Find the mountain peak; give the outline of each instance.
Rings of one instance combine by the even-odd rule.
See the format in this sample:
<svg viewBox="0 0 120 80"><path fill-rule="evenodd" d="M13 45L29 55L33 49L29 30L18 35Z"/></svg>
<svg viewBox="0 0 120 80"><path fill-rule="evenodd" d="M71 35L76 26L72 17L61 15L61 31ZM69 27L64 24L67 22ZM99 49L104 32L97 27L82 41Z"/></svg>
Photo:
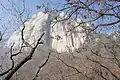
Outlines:
<svg viewBox="0 0 120 80"><path fill-rule="evenodd" d="M81 46L84 42L86 38L86 34L85 33L83 30L84 30L77 22L71 19L67 20L59 21L54 23L53 20L54 22L55 17L61 17L59 18L64 19L66 16L64 12L63 12L59 14L52 12L41 12L40 10L40 12L32 16L33 17L23 24L25 25L25 30L24 28L23 35L25 36L23 36L26 42L27 41L33 48L36 43L36 42L43 32L45 33L45 34L42 39L43 44L42 47L44 46L45 48L43 49L49 49L47 48L53 49L59 52L72 51L73 51ZM21 46L23 46L22 43L21 29L24 27L22 26L20 30L15 31L13 34L9 39L7 43L8 48L9 47L14 43L14 48L20 49ZM80 18L79 21L81 21ZM59 35L59 39L58 37Z"/></svg>

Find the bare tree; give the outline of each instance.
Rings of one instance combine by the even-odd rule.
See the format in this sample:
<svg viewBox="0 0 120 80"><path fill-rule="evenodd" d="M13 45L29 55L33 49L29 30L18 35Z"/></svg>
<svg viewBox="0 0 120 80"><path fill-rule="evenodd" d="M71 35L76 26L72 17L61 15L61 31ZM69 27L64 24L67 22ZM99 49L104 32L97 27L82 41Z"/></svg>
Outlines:
<svg viewBox="0 0 120 80"><path fill-rule="evenodd" d="M81 80L79 79L85 80L120 80L120 51L120 35L119 31L120 19L120 9L119 0L110 1L106 0L66 0L65 4L62 4L59 9L55 8L54 9L49 7L45 4L35 6L41 10L43 9L45 13L50 13L50 12L59 14L64 11L63 18L59 18L59 15L55 15L53 14L55 20L50 23L54 23L53 28L54 28L57 23L61 22L70 21L71 19L77 22L78 26L72 25L72 27L66 33L67 35L70 31L71 32L75 33L75 29L79 27L82 27L87 36L84 44L82 45L77 49L76 49L72 52L73 51L59 53L59 52L52 50L43 64L40 66L38 68L34 74L34 78L30 79L37 80ZM25 5L24 0L23 1L23 6L24 6L22 11L18 11L14 8L15 6L12 2L13 8L17 14L12 13L16 18L19 23L20 21L23 26L21 33L22 45L19 51L18 52L13 54L13 48L14 44L10 47L10 51L9 53L10 55L11 67L1 73L0 72L0 76L5 76L5 80L7 80L12 79L13 75L19 71L25 64L29 63L29 59L30 61L33 57L33 54L35 54L35 51L39 45L43 45L44 43L45 42L41 42L41 40L45 33L43 33L40 37L35 43L36 43L34 47L33 48L31 44L24 39L24 32L26 25L24 24L28 21L22 18L23 13L24 15L25 9ZM14 57L18 56L19 54L23 53L22 50L27 47L30 48L30 52L28 52L28 55L23 58L22 59L22 60L16 63ZM56 38L58 40L62 39L62 37L58 35ZM1 5L5 10L10 11L5 6ZM0 37L0 42L2 39L2 34L0 33L1 39ZM90 24L87 27L86 24ZM71 40L73 44L75 42ZM30 74L28 73L28 75L32 75Z"/></svg>

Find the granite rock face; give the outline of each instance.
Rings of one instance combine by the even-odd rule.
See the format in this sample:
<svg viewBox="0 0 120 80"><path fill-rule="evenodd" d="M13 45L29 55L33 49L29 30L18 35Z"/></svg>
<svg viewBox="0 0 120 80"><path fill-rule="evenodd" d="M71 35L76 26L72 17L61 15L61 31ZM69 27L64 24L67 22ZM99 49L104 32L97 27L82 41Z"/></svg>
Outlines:
<svg viewBox="0 0 120 80"><path fill-rule="evenodd" d="M63 14L65 13L58 14L50 12L46 13L44 12L40 12L37 14L33 15L31 19L30 19L24 23L25 27L25 28L23 32L24 38L26 41L27 42L28 42L33 48L36 43L36 42L41 35L42 33L46 33L45 34L42 39L43 43L42 48L44 47L45 48L41 50L48 49L53 49L57 51L58 52L64 52L73 51L81 46L81 44L83 44L85 40L86 36L86 35L83 28L77 23L81 21L82 20L78 20L76 21L71 19L67 20L62 20L67 17L66 16L66 15ZM7 43L7 46L11 46L14 42L14 48L15 48L19 49L22 45L21 33L23 26L18 29L20 30L14 32L13 34L9 39ZM87 24L85 24L85 26L90 26Z"/></svg>
<svg viewBox="0 0 120 80"><path fill-rule="evenodd" d="M22 37L21 32L24 26L25 26L24 30L23 31L23 35L25 42L29 43L31 47L33 47L35 46L37 41L44 32L45 34L42 39L43 44L40 44L36 50L31 60L21 68L19 70L13 78L13 80L17 76L20 78L16 80L32 80L38 68L44 61L48 55L49 52L54 51L59 53L66 52L72 52L76 49L80 47L85 41L86 37L86 33L85 33L83 28L78 24L82 21L79 19L76 21L72 19L67 20L63 20L67 17L64 13L58 14L51 12L46 12L48 13L42 12L40 12L32 16L32 18L25 22L23 26L21 26L19 30L15 31L12 36L11 36L7 42L7 47L9 47L9 48L14 44L13 48L14 50L13 52L15 53L19 51L22 45L23 46L27 46L27 44L22 44ZM29 47L25 47L24 50L24 52L16 57L16 62L18 62L22 60L27 54L25 53L29 53L29 52L31 48ZM87 24L83 25L86 26L90 26Z"/></svg>

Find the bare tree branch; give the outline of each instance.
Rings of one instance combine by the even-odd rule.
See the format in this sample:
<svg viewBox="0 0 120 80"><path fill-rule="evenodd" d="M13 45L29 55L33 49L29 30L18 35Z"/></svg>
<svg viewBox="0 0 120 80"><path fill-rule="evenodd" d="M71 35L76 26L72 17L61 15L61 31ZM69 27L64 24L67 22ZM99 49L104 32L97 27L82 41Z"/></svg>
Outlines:
<svg viewBox="0 0 120 80"><path fill-rule="evenodd" d="M37 78L40 71L47 63L50 57L50 52L47 58L44 63L40 66L39 67L36 73L34 78L33 79L33 80L37 80L35 79Z"/></svg>
<svg viewBox="0 0 120 80"><path fill-rule="evenodd" d="M102 67L110 72L112 76L113 75L117 80L120 80L109 68L99 62L100 61L93 60L86 56L88 60L89 60L100 65Z"/></svg>
<svg viewBox="0 0 120 80"><path fill-rule="evenodd" d="M36 49L39 44L39 43L42 38L44 34L44 32L38 40L37 43L34 48L32 48L28 56L26 57L20 62L9 72L5 78L5 80L9 80L18 69L30 60L31 60L32 57Z"/></svg>
<svg viewBox="0 0 120 80"><path fill-rule="evenodd" d="M0 76L2 76L10 72L14 67L14 60L12 54L14 53L12 52L14 44L13 44L10 49L10 60L12 61L12 65L11 68L4 72L0 73Z"/></svg>

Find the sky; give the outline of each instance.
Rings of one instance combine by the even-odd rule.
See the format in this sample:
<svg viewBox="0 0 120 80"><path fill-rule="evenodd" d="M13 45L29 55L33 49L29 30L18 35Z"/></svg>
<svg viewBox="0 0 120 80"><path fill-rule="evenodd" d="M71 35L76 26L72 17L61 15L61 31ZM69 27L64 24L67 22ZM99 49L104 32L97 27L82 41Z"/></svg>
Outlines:
<svg viewBox="0 0 120 80"><path fill-rule="evenodd" d="M26 8L29 8L27 9L31 10L32 14L31 12L31 16L39 11L40 10L37 10L36 6L39 5L46 4L50 9L50 7L53 8L54 7L55 8L57 6L58 9L58 3L60 4L64 4L65 2L65 0L25 0ZM7 15L7 18L9 14L5 11L7 10L2 11L3 6L2 8L1 5L1 4L6 7L10 9L11 9L11 4L7 1L13 1L14 3L15 4L16 4L19 9L22 9L23 8L22 1L23 0L0 0L0 18L3 17L5 18ZM48 5L47 3L48 3L49 3ZM57 5L56 5L56 4L57 4Z"/></svg>
<svg viewBox="0 0 120 80"><path fill-rule="evenodd" d="M8 33L4 36L8 36L11 35L14 31L18 29L19 26L20 28L20 24L15 24L15 18L17 17L13 16L15 13L13 13L16 12L12 9L16 8L15 9L23 10L23 4L22 0L0 0L0 24L1 22L0 27L0 32L1 30L3 34L5 30L6 32L4 33ZM41 10L37 10L36 6L38 5L47 4L47 5L50 9L50 6L52 8L57 6L59 6L54 4L56 4L60 3L58 4L65 3L65 0L25 0L25 5L27 12L30 12L29 18L34 14L35 14ZM25 17L28 15L23 15L24 19L28 19ZM9 3L12 1L15 3L13 4ZM11 14L11 12L13 12L12 15ZM12 24L10 25L7 24ZM8 28L7 30L5 29ZM48 4L49 3L51 4ZM3 8L4 7L6 8Z"/></svg>
<svg viewBox="0 0 120 80"><path fill-rule="evenodd" d="M19 26L20 28L20 24L17 24L16 26L14 19L16 18L12 16L14 15L12 15L8 12L7 11L7 10L1 8L4 8L0 5L0 24L1 22L0 27L0 32L1 30L3 34L4 30L6 30L6 28L11 28L9 29L5 32L9 34L5 35L7 36L11 35L14 31L18 29ZM66 0L25 0L26 8L31 12L29 18L34 14L40 11L41 10L37 10L36 6L38 5L47 4L47 7L50 8L59 8L59 6L59 5L63 4L67 3L64 1ZM11 3L10 5L8 1L14 1L14 2L21 11L23 9L22 0L0 0L0 4L2 4L3 5L9 9L12 9L11 6L12 8ZM26 19L26 15L22 16ZM109 30L111 28L108 29L106 29L110 31L114 29ZM8 25L8 24L12 24L13 25ZM58 2L59 4L58 6ZM49 3L51 4L48 4ZM106 33L106 30L105 31Z"/></svg>
<svg viewBox="0 0 120 80"><path fill-rule="evenodd" d="M30 9L34 12L36 12L37 9L36 6L39 5L45 4L50 5L49 7L56 7L58 4L59 3L60 4L64 4L65 2L65 0L25 0L26 7ZM21 8L21 4L22 0L0 0L0 4L3 4L8 6L9 8L10 6L11 5L7 2L10 1L14 1L16 3L14 4L20 5ZM46 4L48 3L49 3L51 4ZM55 5L56 3L57 5ZM54 5L55 6L53 6L53 5Z"/></svg>

